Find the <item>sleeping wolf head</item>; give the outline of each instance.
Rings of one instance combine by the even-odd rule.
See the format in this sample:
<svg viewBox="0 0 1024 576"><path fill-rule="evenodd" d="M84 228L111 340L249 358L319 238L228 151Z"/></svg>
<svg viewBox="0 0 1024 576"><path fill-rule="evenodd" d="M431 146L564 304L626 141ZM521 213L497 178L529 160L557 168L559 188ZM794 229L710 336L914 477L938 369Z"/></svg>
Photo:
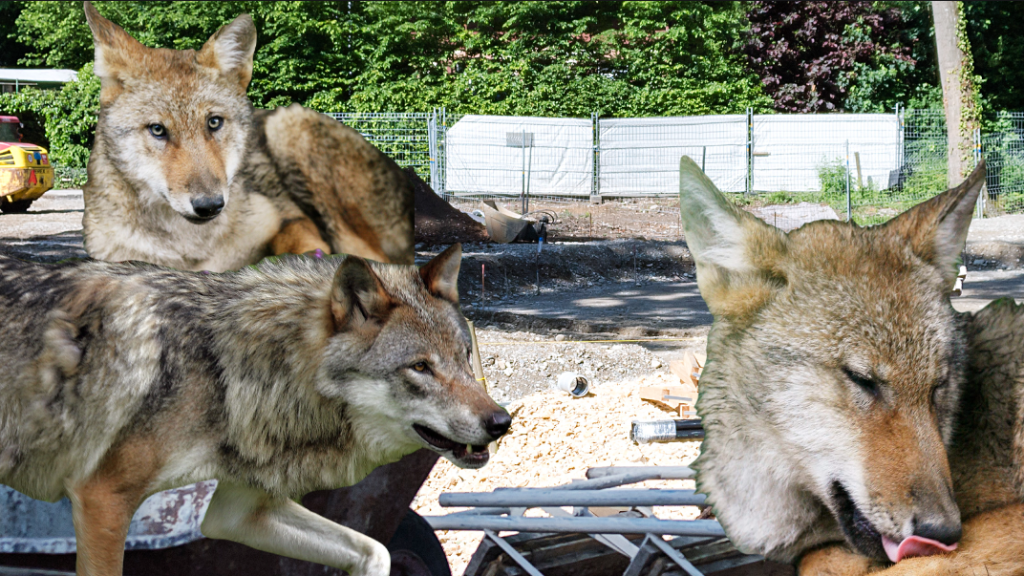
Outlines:
<svg viewBox="0 0 1024 576"><path fill-rule="evenodd" d="M915 207L883 225L864 228L838 221L818 221L786 234L732 205L688 157L681 161L680 198L686 240L696 262L699 289L714 316L697 408L708 432L697 466L698 480L731 538L743 549L790 561L812 546L843 539L862 554L884 561L897 559L898 544L924 542L931 552L956 544L961 534L960 515L954 499L946 449L952 438L965 361L960 320L948 301L976 199L985 178L982 164L964 184Z"/></svg>
<svg viewBox="0 0 1024 576"><path fill-rule="evenodd" d="M468 326L458 307L457 280L462 248L456 244L420 268L373 263L350 256L339 268L333 282L330 314L336 331L329 344L319 381L321 395L342 399L362 434L392 443L405 441L411 447L432 449L462 468L479 468L488 462L488 444L507 432L512 418L488 396L481 383L476 381L470 367L472 349Z"/></svg>
<svg viewBox="0 0 1024 576"><path fill-rule="evenodd" d="M100 121L104 126L96 135L113 140L106 145L115 166L138 192L143 203L166 202L183 217L197 224L212 220L223 210L229 200L229 185L241 167L252 125L252 107L245 93L251 78L257 33L249 15L240 16L213 35L199 51L147 48L126 33L122 28L102 17L89 2L85 2L85 12L95 43L95 73L101 80Z"/></svg>

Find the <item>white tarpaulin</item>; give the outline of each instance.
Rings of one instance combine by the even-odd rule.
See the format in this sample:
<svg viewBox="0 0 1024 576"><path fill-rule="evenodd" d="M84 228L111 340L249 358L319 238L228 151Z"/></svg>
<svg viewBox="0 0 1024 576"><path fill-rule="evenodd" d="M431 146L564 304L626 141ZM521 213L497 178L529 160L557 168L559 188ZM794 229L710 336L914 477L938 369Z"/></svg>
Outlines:
<svg viewBox="0 0 1024 576"><path fill-rule="evenodd" d="M466 115L449 128L445 136L446 162L446 191L455 194L520 194L524 185L524 171L528 181L530 195L589 195L592 189L593 171L593 145L592 120L576 119Z"/></svg>
<svg viewBox="0 0 1024 576"><path fill-rule="evenodd" d="M846 143L849 142L849 157L852 186L857 184L857 153L859 153L861 182L866 187L870 182L877 189L884 189L887 185L890 170L896 170L899 140L899 124L895 114L814 114L810 115L776 114L754 116L753 131L753 191L778 191L801 192L822 190L818 171L826 165L846 164Z"/></svg>
<svg viewBox="0 0 1024 576"><path fill-rule="evenodd" d="M713 116L640 118L624 119L600 119L599 189L601 194L678 194L678 167L681 156L688 155L700 165L703 160L705 172L722 191L741 192L745 190L746 168L745 153L747 130L745 115L719 115Z"/></svg>

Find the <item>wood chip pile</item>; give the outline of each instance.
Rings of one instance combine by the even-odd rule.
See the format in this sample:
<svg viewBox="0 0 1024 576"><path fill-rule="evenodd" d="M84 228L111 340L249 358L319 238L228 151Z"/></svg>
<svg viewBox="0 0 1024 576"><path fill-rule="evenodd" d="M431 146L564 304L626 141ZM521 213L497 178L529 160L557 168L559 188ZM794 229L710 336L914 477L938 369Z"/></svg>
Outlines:
<svg viewBox="0 0 1024 576"><path fill-rule="evenodd" d="M515 401L507 407L513 418L513 425L487 466L479 470L461 470L443 459L439 462L411 506L422 515L436 515L454 512L462 509L439 507L438 495L443 492L482 492L501 487L551 487L584 478L589 467L621 465L687 465L698 455L699 441L635 444L628 439L631 420L650 420L672 418L672 414L652 403L641 400L638 391L643 386L679 384L679 379L667 374L650 374L643 377L592 386L590 396L575 400L563 392L554 390L538 393ZM454 575L461 575L482 537L482 532L442 531L437 534L445 549ZM659 518L694 518L699 511L695 508L659 508L654 509ZM693 488L693 481L652 481L631 487ZM528 515L544 515L539 510L531 510Z"/></svg>

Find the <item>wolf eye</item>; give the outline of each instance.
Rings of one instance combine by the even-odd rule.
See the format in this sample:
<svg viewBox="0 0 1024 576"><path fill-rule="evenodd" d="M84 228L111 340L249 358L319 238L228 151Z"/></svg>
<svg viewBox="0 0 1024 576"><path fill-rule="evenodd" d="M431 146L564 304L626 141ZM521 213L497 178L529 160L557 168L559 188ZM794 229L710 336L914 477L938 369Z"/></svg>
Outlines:
<svg viewBox="0 0 1024 576"><path fill-rule="evenodd" d="M854 372L847 368L843 368L844 375L853 383L874 397L878 398L880 391L877 382L873 379Z"/></svg>
<svg viewBox="0 0 1024 576"><path fill-rule="evenodd" d="M431 373L429 365L425 361L421 361L412 365L413 369L418 372Z"/></svg>
<svg viewBox="0 0 1024 576"><path fill-rule="evenodd" d="M159 139L166 138L167 134L166 128L161 124L156 123L148 126L149 132L155 137Z"/></svg>
<svg viewBox="0 0 1024 576"><path fill-rule="evenodd" d="M224 121L223 118L216 116L209 118L207 123L208 127L211 131L215 131L219 130L222 126Z"/></svg>

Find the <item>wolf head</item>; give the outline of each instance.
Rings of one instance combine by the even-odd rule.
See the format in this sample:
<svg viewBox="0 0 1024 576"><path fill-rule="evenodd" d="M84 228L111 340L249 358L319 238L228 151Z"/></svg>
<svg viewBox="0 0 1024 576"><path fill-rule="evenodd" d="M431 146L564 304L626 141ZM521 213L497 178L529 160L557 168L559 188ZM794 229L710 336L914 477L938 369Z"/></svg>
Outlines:
<svg viewBox="0 0 1024 576"><path fill-rule="evenodd" d="M732 205L688 157L681 160L680 199L685 236L696 263L699 289L714 316L698 406L707 434L698 463L699 483L731 538L742 548L789 561L813 545L843 539L867 557L897 559L895 551L901 542L929 542L934 549L955 544L962 534L945 448L951 442L965 360L959 318L948 302L976 198L984 181L983 164L962 185L915 207L883 225L866 228L834 221L813 222L787 235Z"/></svg>
<svg viewBox="0 0 1024 576"><path fill-rule="evenodd" d="M472 350L468 326L458 307L457 280L462 249L457 243L418 270L408 266L375 263L349 256L336 273L332 289L331 314L336 332L330 343L320 385L322 394L340 398L382 441L403 441L415 448L424 447L437 452L462 468L479 468L488 462L488 444L506 432L511 422L509 414L489 397L481 383L475 380L470 365Z"/></svg>
<svg viewBox="0 0 1024 576"><path fill-rule="evenodd" d="M95 73L101 80L101 107L99 137L109 141L104 143L115 166L140 194L140 200L147 205L165 203L186 219L197 224L214 219L227 206L229 185L242 164L252 123L252 109L245 92L251 78L256 37L254 25L249 15L242 15L213 35L198 52L147 48L126 33L122 28L102 17L89 2L85 2L85 12L95 43Z"/></svg>

